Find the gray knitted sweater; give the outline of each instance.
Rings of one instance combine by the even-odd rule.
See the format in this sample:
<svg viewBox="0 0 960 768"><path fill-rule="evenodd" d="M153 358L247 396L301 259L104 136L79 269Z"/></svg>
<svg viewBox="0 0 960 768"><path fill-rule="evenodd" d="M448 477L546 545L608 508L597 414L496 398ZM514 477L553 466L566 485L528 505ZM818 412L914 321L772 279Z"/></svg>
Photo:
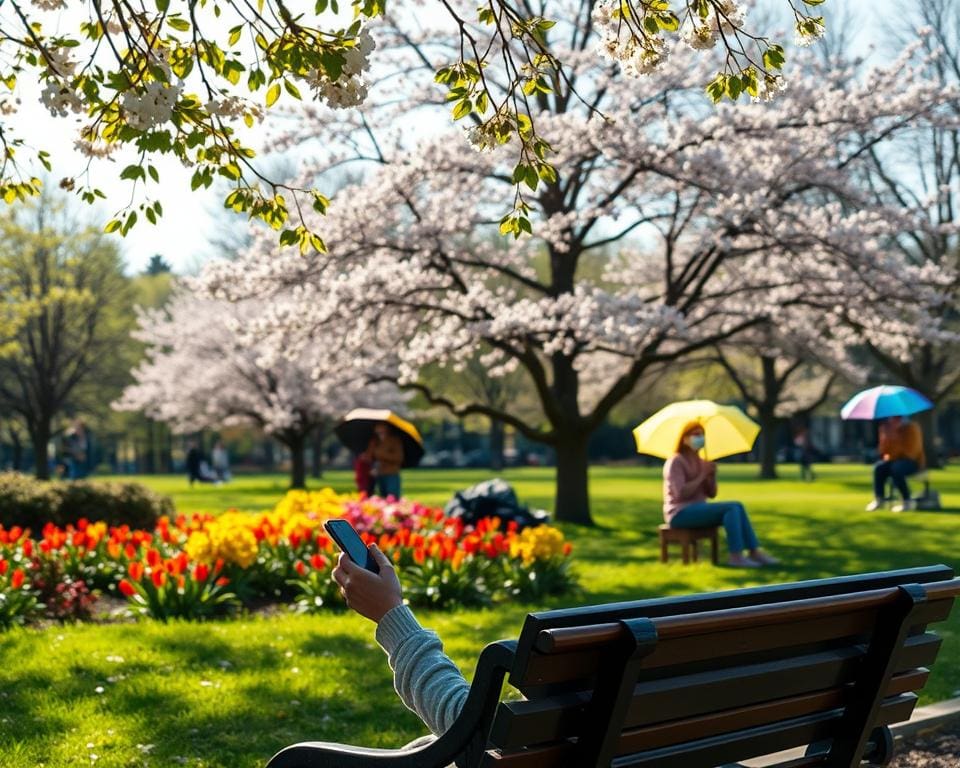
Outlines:
<svg viewBox="0 0 960 768"><path fill-rule="evenodd" d="M461 711L469 691L469 685L456 665L444 654L441 641L435 632L423 629L407 606L397 606L384 615L376 628L376 640L387 653L390 666L394 673L395 689L406 706L420 717L434 735L438 736L447 731Z"/></svg>

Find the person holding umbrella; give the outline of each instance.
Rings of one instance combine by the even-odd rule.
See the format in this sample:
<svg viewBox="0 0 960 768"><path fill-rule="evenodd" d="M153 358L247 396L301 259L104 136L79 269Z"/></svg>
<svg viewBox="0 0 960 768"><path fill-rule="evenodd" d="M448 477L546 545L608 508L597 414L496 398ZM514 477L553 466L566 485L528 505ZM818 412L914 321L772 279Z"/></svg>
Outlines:
<svg viewBox="0 0 960 768"><path fill-rule="evenodd" d="M722 502L707 501L717 496L717 465L711 460L751 450L760 427L735 406L721 405L705 399L672 403L651 416L634 430L638 451L666 459L663 469L663 513L665 522L673 528L699 528L723 525L726 533L730 565L736 567L755 567L778 564L778 560L763 552L748 515L742 503L734 501Z"/></svg>
<svg viewBox="0 0 960 768"><path fill-rule="evenodd" d="M862 391L853 396L841 409L841 416L844 420L859 419L879 420L878 437L878 452L881 458L874 466L873 474L874 498L866 507L866 511L874 511L883 507L886 499L886 485L890 480L903 500L892 508L896 512L911 510L915 507L906 478L924 469L926 463L922 432L919 425L909 420L907 416L933 408L932 402L916 390L897 385L882 385Z"/></svg>
<svg viewBox="0 0 960 768"><path fill-rule="evenodd" d="M357 408L348 413L334 430L340 441L356 454L360 463L369 462L372 477L367 478L366 472L355 471L359 491L367 490L367 483L371 479L379 496L401 498L400 469L417 466L424 453L422 438L414 425L389 410L381 409Z"/></svg>
<svg viewBox="0 0 960 768"><path fill-rule="evenodd" d="M892 416L880 422L878 430L878 452L881 458L874 466L874 498L866 507L866 511L874 511L883 507L886 494L886 485L889 479L903 500L892 508L895 512L912 510L914 506L907 481L908 476L915 474L925 467L925 457L922 432L918 424L903 416Z"/></svg>
<svg viewBox="0 0 960 768"><path fill-rule="evenodd" d="M372 473L375 479L377 493L383 498L391 496L398 500L401 495L401 483L400 472L404 459L403 445L400 437L395 428L386 422L379 422L374 427L374 431L365 454L372 464Z"/></svg>

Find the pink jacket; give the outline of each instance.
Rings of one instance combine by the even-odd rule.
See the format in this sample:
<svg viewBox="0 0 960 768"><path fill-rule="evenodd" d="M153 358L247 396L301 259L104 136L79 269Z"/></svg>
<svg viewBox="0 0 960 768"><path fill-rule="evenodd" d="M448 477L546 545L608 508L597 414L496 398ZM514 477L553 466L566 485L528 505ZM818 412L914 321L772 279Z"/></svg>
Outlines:
<svg viewBox="0 0 960 768"><path fill-rule="evenodd" d="M663 506L664 520L669 523L673 516L683 508L691 504L715 497L717 493L716 474L710 475L697 485L692 487L689 486L701 473L704 462L698 455L677 453L666 461L663 468Z"/></svg>

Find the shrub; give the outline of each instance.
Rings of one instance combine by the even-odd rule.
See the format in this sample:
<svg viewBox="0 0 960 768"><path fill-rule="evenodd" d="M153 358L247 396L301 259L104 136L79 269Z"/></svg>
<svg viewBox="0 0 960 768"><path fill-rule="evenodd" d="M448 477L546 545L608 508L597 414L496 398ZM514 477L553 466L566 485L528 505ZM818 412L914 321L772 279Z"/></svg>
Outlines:
<svg viewBox="0 0 960 768"><path fill-rule="evenodd" d="M173 505L170 499L135 483L106 483L87 481L41 481L16 473L0 473L0 525L7 527L19 526L39 531L47 522L62 527L84 519L102 521L111 526L128 525L133 528L152 530L161 516L173 514Z"/></svg>
<svg viewBox="0 0 960 768"><path fill-rule="evenodd" d="M30 580L27 576L24 568L0 556L0 630L5 630L16 624L23 624L42 610L43 606L39 604L35 594L32 589Z"/></svg>

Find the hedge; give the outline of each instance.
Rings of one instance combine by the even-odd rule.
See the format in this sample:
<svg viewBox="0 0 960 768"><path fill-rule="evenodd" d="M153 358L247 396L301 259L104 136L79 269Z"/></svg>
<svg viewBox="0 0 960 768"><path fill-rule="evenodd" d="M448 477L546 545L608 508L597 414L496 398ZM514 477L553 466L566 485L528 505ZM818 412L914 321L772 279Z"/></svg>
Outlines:
<svg viewBox="0 0 960 768"><path fill-rule="evenodd" d="M153 529L162 515L173 515L174 507L171 499L136 483L112 483L81 480L73 481L40 481L25 475L0 472L0 524L8 528L15 526L32 529L37 534L47 522L60 527L75 523L81 519L103 521L113 526L127 525L140 529Z"/></svg>

